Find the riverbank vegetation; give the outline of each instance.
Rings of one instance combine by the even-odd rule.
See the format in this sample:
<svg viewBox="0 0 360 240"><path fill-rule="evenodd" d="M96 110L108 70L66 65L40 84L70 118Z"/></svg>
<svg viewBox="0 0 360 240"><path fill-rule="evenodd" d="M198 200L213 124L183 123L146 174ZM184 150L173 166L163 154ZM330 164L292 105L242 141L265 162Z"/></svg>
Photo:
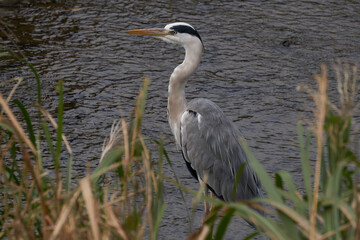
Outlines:
<svg viewBox="0 0 360 240"><path fill-rule="evenodd" d="M198 200L205 200L215 205L199 230L189 234L189 239L222 239L232 218L237 215L251 222L258 228L247 239L262 234L274 239L360 239L360 211L358 137L357 127L354 125L353 116L359 105L355 100L359 90L356 80L357 76L356 68L345 64L338 65L335 69L339 99L333 100L328 97L328 80L326 67L322 66L320 74L314 77L317 81L317 90L304 86L299 87L312 97L314 102L313 120L309 120L305 131L302 123L297 124L299 153L303 179L302 183L295 183L290 173L285 171L268 174L265 169L242 142L250 159L250 163L262 182L266 197L247 202L225 203L216 199L210 199L179 184L175 177L170 178L163 175L162 166L164 161L171 164L161 140L153 140L158 146L157 159L152 156L145 143L145 138L141 133L141 126L145 107L147 88L150 80L145 79L130 121L120 120L114 124L109 138L104 145L103 154L96 169L92 171L88 170L81 179L74 179L71 174L74 156L64 132L64 104L63 83L59 81L57 91L59 99L56 116L52 116L42 107L40 78L35 69L22 57L4 49L0 52L0 57L16 58L32 70L37 88L36 118L30 118L35 114L29 114L29 109L34 110L33 106L26 106L19 100L11 97L23 78L12 79L15 87L6 97L0 90L0 239L157 239L163 214L166 207L164 200L164 184L175 184L182 191L189 191ZM52 161L52 168L44 168L43 161ZM311 159L311 151L317 152L315 159Z"/></svg>
<svg viewBox="0 0 360 240"><path fill-rule="evenodd" d="M231 218L235 215L242 217L254 224L260 232L273 239L360 239L360 218L359 169L360 165L358 153L359 136L358 127L354 125L354 114L360 105L355 100L359 91L357 83L357 69L346 64L339 64L334 67L337 79L337 88L339 95L339 99L329 99L327 92L329 83L325 66L321 66L321 73L315 76L317 83L317 89L312 89L306 86L299 86L299 90L305 90L312 98L315 104L313 111L313 120L308 122L308 130L304 131L302 123L298 123L298 145L303 178L302 184L295 183L290 173L282 170L272 176L268 174L260 163L243 143L251 165L259 177L267 196L263 199L258 199L241 204L237 203L225 203L213 201L218 207L206 221L201 231L206 233L206 239L211 239L214 223L219 212L223 213L216 231L215 240L219 235L221 239ZM316 157L313 161L310 156L310 150L316 151ZM266 214L261 214L253 209L261 210ZM315 138L311 142L311 136Z"/></svg>

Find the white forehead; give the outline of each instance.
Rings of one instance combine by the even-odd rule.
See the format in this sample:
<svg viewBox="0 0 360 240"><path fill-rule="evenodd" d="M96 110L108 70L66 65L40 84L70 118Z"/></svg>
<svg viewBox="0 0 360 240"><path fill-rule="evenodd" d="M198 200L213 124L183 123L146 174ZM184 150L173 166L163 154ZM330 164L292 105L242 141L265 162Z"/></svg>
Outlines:
<svg viewBox="0 0 360 240"><path fill-rule="evenodd" d="M166 25L164 29L168 30L172 27L175 26L184 25L190 27L195 30L195 28L189 24L184 22L174 22L176 23L171 23Z"/></svg>

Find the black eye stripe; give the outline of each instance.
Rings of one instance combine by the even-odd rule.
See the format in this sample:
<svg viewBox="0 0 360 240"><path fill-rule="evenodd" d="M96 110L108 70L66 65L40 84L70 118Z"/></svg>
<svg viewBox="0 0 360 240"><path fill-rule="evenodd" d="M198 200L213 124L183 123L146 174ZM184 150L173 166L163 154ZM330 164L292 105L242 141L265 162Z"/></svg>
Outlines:
<svg viewBox="0 0 360 240"><path fill-rule="evenodd" d="M175 31L176 34L176 32L181 33L187 33L194 36L198 37L202 43L202 40L199 34L196 30L191 27L184 25L176 25L178 26L173 26L169 29L171 29Z"/></svg>

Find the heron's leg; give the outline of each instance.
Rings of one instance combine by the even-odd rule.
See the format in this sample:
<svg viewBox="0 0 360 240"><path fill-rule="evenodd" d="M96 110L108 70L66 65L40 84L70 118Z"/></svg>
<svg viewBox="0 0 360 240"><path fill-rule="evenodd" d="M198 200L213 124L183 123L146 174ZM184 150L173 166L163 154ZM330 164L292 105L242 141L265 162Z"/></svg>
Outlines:
<svg viewBox="0 0 360 240"><path fill-rule="evenodd" d="M212 191L210 191L210 195L211 199L214 199L215 198L214 195ZM215 207L214 206L211 202L210 206L209 211L213 211L211 210Z"/></svg>
<svg viewBox="0 0 360 240"><path fill-rule="evenodd" d="M204 204L205 216L207 216L209 212L209 204L205 199ZM204 192L204 193L207 198L209 191L207 185L205 185Z"/></svg>
<svg viewBox="0 0 360 240"><path fill-rule="evenodd" d="M204 194L207 198L208 197L209 189L206 183L205 182L207 181L203 181L199 176L198 179L198 180L201 186L204 186ZM205 216L207 216L209 212L209 204L205 199L204 204L204 208Z"/></svg>

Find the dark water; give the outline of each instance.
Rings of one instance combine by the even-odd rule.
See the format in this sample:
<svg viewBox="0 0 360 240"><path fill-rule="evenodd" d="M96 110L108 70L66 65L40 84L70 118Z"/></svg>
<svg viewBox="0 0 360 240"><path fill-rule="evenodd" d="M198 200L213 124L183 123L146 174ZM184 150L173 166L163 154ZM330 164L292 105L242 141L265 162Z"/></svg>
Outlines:
<svg viewBox="0 0 360 240"><path fill-rule="evenodd" d="M358 64L360 54L360 1L221 1L151 1L88 1L79 1L51 4L20 5L13 8L0 8L0 14L19 39L18 44L41 75L45 107L55 114L57 103L57 98L54 90L59 79L63 79L65 86L65 131L74 152L74 168L78 177L85 174L85 163L90 162L95 168L101 153L102 142L109 132L112 123L122 115L126 115L133 107L144 75L152 80L150 88L143 133L154 138L165 137L166 147L181 183L196 189L198 185L189 175L183 163L182 156L176 149L167 121L166 107L168 79L174 67L182 61L183 50L155 39L127 34L125 30L135 28L162 27L171 22L180 21L188 22L197 28L205 44L202 63L187 85L187 98L206 97L217 103L232 120L238 125L254 153L270 173L283 169L289 171L299 184L301 180L301 169L296 142L296 122L310 115L312 104L306 94L296 91L296 87L303 82L315 88L312 76L319 71L320 63L333 63L338 59ZM186 208L191 208L191 196L186 194L187 204L183 203L177 188L169 184L166 188L167 209L161 226L160 239L184 239L187 235L189 227ZM36 101L36 88L34 80L26 69L3 60L0 64L0 81L19 76L27 77L25 81L14 96L28 104ZM228 232L227 239L240 239L252 231L241 220L235 219ZM204 208L199 204L193 226L198 227ZM1 87L5 93L12 88L8 85ZM171 176L169 165L164 164L165 171ZM3 44L9 44L7 37L2 37ZM82 8L78 11L70 11L70 8Z"/></svg>

